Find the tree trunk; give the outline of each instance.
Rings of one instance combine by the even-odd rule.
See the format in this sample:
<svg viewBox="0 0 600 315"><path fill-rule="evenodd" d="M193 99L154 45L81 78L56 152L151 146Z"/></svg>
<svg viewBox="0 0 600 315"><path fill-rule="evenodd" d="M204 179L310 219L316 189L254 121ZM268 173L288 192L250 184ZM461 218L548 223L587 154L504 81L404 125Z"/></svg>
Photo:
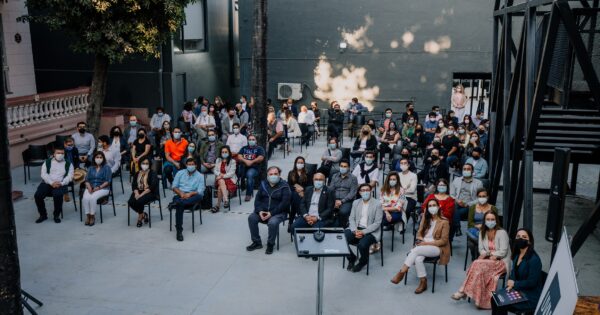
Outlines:
<svg viewBox="0 0 600 315"><path fill-rule="evenodd" d="M8 135L6 113L6 103L4 91L4 74L0 73L0 111L0 152L6 152L0 156L0 309L2 314L22 314L20 278L20 272L13 204L12 199L12 185L10 163L8 155L9 149Z"/></svg>
<svg viewBox="0 0 600 315"><path fill-rule="evenodd" d="M106 84L107 86L109 60L106 56L96 55L95 60L93 77L90 92L90 103L87 112L86 120L88 129L96 138L99 134L99 131L102 111L106 93Z"/></svg>
<svg viewBox="0 0 600 315"><path fill-rule="evenodd" d="M252 111L253 117L254 131L259 145L266 149L267 141L266 103L267 97L267 63L266 59L267 53L267 0L254 0L254 23L253 42L252 65L252 93L255 99L255 104ZM266 179L266 172L265 170L267 163L262 163L262 169L258 172L261 179Z"/></svg>

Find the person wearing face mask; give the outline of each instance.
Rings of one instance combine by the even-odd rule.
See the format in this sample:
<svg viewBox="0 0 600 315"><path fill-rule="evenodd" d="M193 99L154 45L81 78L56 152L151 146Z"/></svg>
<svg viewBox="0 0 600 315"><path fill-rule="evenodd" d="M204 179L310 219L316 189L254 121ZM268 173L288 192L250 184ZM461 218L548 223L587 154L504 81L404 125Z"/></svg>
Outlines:
<svg viewBox="0 0 600 315"><path fill-rule="evenodd" d="M382 163L385 157L385 154L388 154L392 152L394 147L399 143L401 139L401 133L397 130L395 121L391 121L388 126L390 127L383 133L380 143L379 142L380 162Z"/></svg>
<svg viewBox="0 0 600 315"><path fill-rule="evenodd" d="M411 150L407 147L403 147L400 151L400 155L394 155L394 159L392 163L393 167L393 169L397 171L397 172L401 172L402 170L400 164L400 160L405 158L408 162L409 166L409 170L412 172L416 172L417 168L416 169L416 164L411 159L412 153L411 155Z"/></svg>
<svg viewBox="0 0 600 315"><path fill-rule="evenodd" d="M409 143L412 136L414 135L417 122L418 121L412 116L408 118L407 122L404 126L402 130L402 139L407 143Z"/></svg>
<svg viewBox="0 0 600 315"><path fill-rule="evenodd" d="M238 103L237 103L235 109L236 107L236 117L238 118L240 126L240 132L244 135L246 135L249 124L249 113L245 110L243 109L242 104Z"/></svg>
<svg viewBox="0 0 600 315"><path fill-rule="evenodd" d="M463 118L462 124L461 124L467 131L471 131L476 129L476 125L474 124L472 118L471 120L471 115L466 114Z"/></svg>
<svg viewBox="0 0 600 315"><path fill-rule="evenodd" d="M138 123L137 117L135 115L131 115L129 118L129 124L125 129L124 133L124 137L127 142L130 146L130 147L137 138L138 130L142 127Z"/></svg>
<svg viewBox="0 0 600 315"><path fill-rule="evenodd" d="M138 213L138 217L136 226L139 228L145 223L149 222L148 214L144 210L145 206L150 203L159 198L158 176L154 171L150 169L151 163L147 157L145 157L140 160L140 171L133 177L132 184L132 193L128 201L128 205L134 212Z"/></svg>
<svg viewBox="0 0 600 315"><path fill-rule="evenodd" d="M414 151L423 152L427 146L425 137L425 133L422 131L424 130L422 125L417 123L415 127L415 131L414 133L410 138L407 145L410 149Z"/></svg>
<svg viewBox="0 0 600 315"><path fill-rule="evenodd" d="M383 135L389 128L390 123L394 121L393 114L393 112L391 108L386 108L385 110L383 119L379 121L379 124L377 129L379 134L379 135Z"/></svg>
<svg viewBox="0 0 600 315"><path fill-rule="evenodd" d="M224 143L227 141L227 137L232 134L233 134L233 125L235 123L241 123L235 114L235 110L232 108L227 111L228 114L222 118L221 125L222 136L222 140Z"/></svg>
<svg viewBox="0 0 600 315"><path fill-rule="evenodd" d="M364 160L360 163L354 168L352 173L357 179L358 186L365 183L370 185L373 190L376 186L379 178L379 170L376 163L375 158L375 153L371 151L366 151Z"/></svg>
<svg viewBox="0 0 600 315"><path fill-rule="evenodd" d="M321 228L330 226L333 222L332 221L335 198L334 193L325 184L325 180L326 178L324 174L318 172L313 175L313 186L307 186L299 203L298 216L294 221L292 227L293 232L297 228Z"/></svg>
<svg viewBox="0 0 600 315"><path fill-rule="evenodd" d="M473 165L473 177L482 181L486 180L486 175L488 171L488 165L486 160L482 158L483 150L479 147L475 147L472 151L471 156L466 161L466 163Z"/></svg>
<svg viewBox="0 0 600 315"><path fill-rule="evenodd" d="M351 159L352 157L351 163L351 167L354 167L355 161L359 159L368 151L375 151L377 148L377 140L375 136L371 134L371 129L368 125L364 125L361 129L361 133L356 139L350 153Z"/></svg>
<svg viewBox="0 0 600 315"><path fill-rule="evenodd" d="M423 126L424 130L424 134L426 145L430 145L432 142L434 138L437 131L438 125L438 119L436 119L436 115L435 112L430 112L427 117L426 121L425 121Z"/></svg>
<svg viewBox="0 0 600 315"><path fill-rule="evenodd" d="M511 264L511 253L509 245L509 238L507 232L499 226L499 218L496 212L489 211L484 214L484 223L481 227L481 231L479 235L479 258L473 262L467 271L465 279L458 291L451 296L452 299L459 300L469 297L474 301L475 306L481 309L491 309L492 292L496 290L499 278L501 275L509 273Z"/></svg>
<svg viewBox="0 0 600 315"><path fill-rule="evenodd" d="M448 124L451 124L457 126L459 123L459 121L454 111L450 109L444 119L444 121L448 122Z"/></svg>
<svg viewBox="0 0 600 315"><path fill-rule="evenodd" d="M300 107L300 111L298 115L298 122L300 130L302 136L301 145L307 145L309 141L312 137L315 130L314 126L315 122L315 117L313 112L308 110L308 108L305 104Z"/></svg>
<svg viewBox="0 0 600 315"><path fill-rule="evenodd" d="M436 121L443 119L443 117L440 111L440 106L437 105L433 105L431 111L432 112L436 114Z"/></svg>
<svg viewBox="0 0 600 315"><path fill-rule="evenodd" d="M198 203L202 200L204 194L205 186L204 176L198 172L196 162L192 159L187 159L185 165L185 169L177 172L173 182L172 188L175 195L172 202L169 205L169 209L176 209L176 238L179 242L184 240L182 232L183 217L183 213L186 207L192 206Z"/></svg>
<svg viewBox="0 0 600 315"><path fill-rule="evenodd" d="M184 152L180 160L180 165L184 165L188 158L189 159L194 159L196 163L196 165L201 165L201 161L199 151L196 144L192 142L189 142L187 147Z"/></svg>
<svg viewBox="0 0 600 315"><path fill-rule="evenodd" d="M437 126L435 132L434 138L438 138L442 139L447 133L446 123L442 120L440 120L437 122Z"/></svg>
<svg viewBox="0 0 600 315"><path fill-rule="evenodd" d="M163 149L165 144L168 140L172 139L171 124L171 122L163 122L162 127L157 133L155 143L159 144L159 148Z"/></svg>
<svg viewBox="0 0 600 315"><path fill-rule="evenodd" d="M312 111L314 115L314 125L313 123L314 128L314 132L315 132L317 137L321 136L320 135L320 128L319 123L320 125L320 121L321 115L320 117L321 112L316 101L311 101L310 106L310 111Z"/></svg>
<svg viewBox="0 0 600 315"><path fill-rule="evenodd" d="M336 217L338 227L345 228L352 208L352 203L355 199L357 194L358 184L357 178L350 172L350 162L346 159L341 159L339 165L339 172L333 174L329 183L329 189L335 192L334 214Z"/></svg>
<svg viewBox="0 0 600 315"><path fill-rule="evenodd" d="M207 141L202 143L199 153L200 159L200 172L204 174L214 172L216 161L220 154L221 150L224 145L222 142L217 140L216 134L214 130L209 130L207 134Z"/></svg>
<svg viewBox="0 0 600 315"><path fill-rule="evenodd" d="M223 146L220 150L220 155L215 164L213 171L215 178L215 187L217 191L217 200L216 205L211 208L211 212L215 213L220 211L219 207L222 201L225 209L229 209L229 195L234 194L237 190L237 177L236 173L237 165L236 160L232 158L231 152L229 146Z"/></svg>
<svg viewBox="0 0 600 315"><path fill-rule="evenodd" d="M86 166L88 165L90 160L91 160L91 156L96 148L96 144L94 136L86 130L86 126L85 122L77 122L77 132L70 136L73 138L75 146L77 149L79 154L79 158L81 162L86 164Z"/></svg>
<svg viewBox="0 0 600 315"><path fill-rule="evenodd" d="M208 115L212 117L214 117L213 118L215 122L215 128L214 128L218 137L222 134L221 127L222 129L221 115L220 115L217 107L213 104L210 104L208 108Z"/></svg>
<svg viewBox="0 0 600 315"><path fill-rule="evenodd" d="M296 216L299 211L301 200L304 196L304 192L307 187L312 185L312 174L308 174L305 168L305 160L302 156L298 156L295 160L293 169L289 172L287 177L288 183L291 189L291 210L289 216L288 234L291 230L291 226Z"/></svg>
<svg viewBox="0 0 600 315"><path fill-rule="evenodd" d="M369 256L369 250L372 245L379 241L381 224L383 217L382 205L380 201L372 197L372 190L369 184L365 183L358 187L361 198L356 200L352 204L349 219L349 227L344 231L348 245L356 245L360 257L358 263L356 263L357 257L349 246L350 255L348 257L348 263L347 270L354 272L359 272L367 264Z"/></svg>
<svg viewBox="0 0 600 315"><path fill-rule="evenodd" d="M243 188L244 179L246 179L246 192L245 201L247 202L251 200L254 187L254 180L258 174L260 164L265 160L265 149L257 145L256 135L248 135L248 145L239 150L237 161L240 166L238 176L241 177L242 186Z"/></svg>
<svg viewBox="0 0 600 315"><path fill-rule="evenodd" d="M542 269L541 259L535 251L533 234L528 229L520 228L517 232L513 245L511 253L512 265L506 285L506 290L516 290L523 293L529 299L526 301L504 306L496 306L494 299L491 300L492 312L493 315L504 315L510 313L527 313L535 311L544 285L545 279Z"/></svg>
<svg viewBox="0 0 600 315"><path fill-rule="evenodd" d="M120 169L121 165L121 154L117 151L112 148L110 144L110 139L107 135L103 135L99 137L99 142L101 146L100 150L103 154L107 164L111 170L112 174L114 174Z"/></svg>
<svg viewBox="0 0 600 315"><path fill-rule="evenodd" d="M452 220L453 224L451 228L450 240L452 241L455 233L457 237L462 235L460 224L461 220L466 220L469 207L477 204L477 191L483 187L482 182L479 180L473 177L473 165L469 164L464 164L462 170L462 176L458 177L455 177L450 186L450 196L455 199L456 208L454 212L454 216Z"/></svg>
<svg viewBox="0 0 600 315"><path fill-rule="evenodd" d="M449 229L449 223L447 219L440 215L440 205L436 199L431 199L423 203L426 208L426 210L421 221L416 237L416 246L411 249L406 258L403 265L400 270L391 280L392 283L397 284L403 280L410 268L414 265L420 281L414 294L419 294L427 290L427 275L424 263L424 258L429 257L439 257L438 265L448 265L450 258L450 242L448 241Z"/></svg>
<svg viewBox="0 0 600 315"><path fill-rule="evenodd" d="M123 159L128 159L128 145L123 136L121 130L118 126L113 126L110 131L109 135L111 142L111 149L116 151L120 153Z"/></svg>
<svg viewBox="0 0 600 315"><path fill-rule="evenodd" d="M457 130L457 137L459 141L460 149L461 151L465 149L469 142L470 136L469 134L463 125L460 125Z"/></svg>
<svg viewBox="0 0 600 315"><path fill-rule="evenodd" d="M409 160L403 157L399 163L399 181L401 186L404 190L404 195L407 200L406 213L407 211L407 217L411 217L416 205L417 197L417 191L418 177L416 173L410 169L410 165Z"/></svg>
<svg viewBox="0 0 600 315"><path fill-rule="evenodd" d="M282 121L276 118L275 113L269 113L267 116L267 134L268 138L267 159L270 159L274 151L278 145L285 143L285 129Z"/></svg>
<svg viewBox="0 0 600 315"><path fill-rule="evenodd" d="M149 139L151 139L151 141L155 141L154 140L161 129L165 121L170 122L171 122L171 118L168 114L164 112L164 108L160 107L156 107L156 113L153 114L150 121L150 127L151 129L149 133Z"/></svg>
<svg viewBox="0 0 600 315"><path fill-rule="evenodd" d="M230 147L233 157L233 158L237 158L238 153L242 147L246 146L248 143L246 136L241 133L241 125L238 123L234 123L233 128L233 134L230 135L227 139L226 145Z"/></svg>
<svg viewBox="0 0 600 315"><path fill-rule="evenodd" d="M489 131L489 121L485 120L483 120L477 129L477 132L480 138L480 145L484 151L488 144L488 139L489 135L487 131L488 129Z"/></svg>
<svg viewBox="0 0 600 315"><path fill-rule="evenodd" d="M63 143L65 151L65 160L72 164L76 170L77 169L78 169L81 161L79 159L79 155L77 147L74 145L74 141L72 137L67 137L64 141Z"/></svg>
<svg viewBox="0 0 600 315"><path fill-rule="evenodd" d="M56 146L52 157L46 160L41 167L41 175L42 181L37 188L34 197L37 208L40 217L34 222L40 223L48 219L44 198L53 196L54 208L54 222L61 223L60 214L62 213L63 197L67 191L67 187L73 178L74 168L72 164L65 159L65 150L60 146Z"/></svg>
<svg viewBox="0 0 600 315"><path fill-rule="evenodd" d="M253 251L263 247L258 227L259 223L267 224L268 228L267 248L265 254L269 255L273 253L276 238L278 234L279 224L286 219L291 199L291 191L287 182L280 177L281 171L277 166L272 166L267 169L267 180L261 182L255 197L254 210L248 217L248 223L250 231L252 243L246 247L246 251Z"/></svg>
<svg viewBox="0 0 600 315"><path fill-rule="evenodd" d="M422 171L418 173L418 177L425 183L426 187L431 191L435 190L434 184L440 179L448 180L449 176L449 170L448 166L445 161L440 159L440 153L437 148L433 148L428 159L430 160L426 162Z"/></svg>
<svg viewBox="0 0 600 315"><path fill-rule="evenodd" d="M331 101L331 107L328 111L328 122L327 133L328 137L334 137L339 138L343 136L343 132L344 114L339 105L337 101Z"/></svg>
<svg viewBox="0 0 600 315"><path fill-rule="evenodd" d="M484 118L483 119L484 115L482 114L484 114L482 110L477 110L476 112L476 116L471 119L474 121L472 121L475 126L479 126L481 122Z"/></svg>
<svg viewBox="0 0 600 315"><path fill-rule="evenodd" d="M173 176L175 171L185 167L180 161L188 145L188 141L182 137L182 130L178 127L174 127L172 135L173 137L165 142L164 150L165 152L165 160L163 163L163 173L165 177L169 182L173 183Z"/></svg>
<svg viewBox="0 0 600 315"><path fill-rule="evenodd" d="M194 123L196 115L194 113L194 104L191 102L186 102L184 105L182 112L178 120L178 127L182 128L182 132L184 132L189 133L191 129L191 125Z"/></svg>
<svg viewBox="0 0 600 315"><path fill-rule="evenodd" d="M459 139L455 136L454 131L455 131L454 126L449 126L446 131L445 135L442 139L442 145L446 152L445 158L446 162L449 166L454 166L458 160L459 152L460 154L459 148L460 144Z"/></svg>
<svg viewBox="0 0 600 315"><path fill-rule="evenodd" d="M399 178L399 174L395 172L390 172L385 180L380 193L380 199L382 204L383 216L382 224L385 230L389 230L393 229L395 224L402 222L406 223L407 221L406 211L408 202L405 194L405 190ZM373 251L379 250L379 244L376 244Z"/></svg>
<svg viewBox="0 0 600 315"><path fill-rule="evenodd" d="M139 169L139 161L145 157L149 157L152 150L152 146L146 135L146 131L142 128L140 128L137 133L137 138L131 145L131 161L130 170L134 175Z"/></svg>
<svg viewBox="0 0 600 315"><path fill-rule="evenodd" d="M467 231L466 233L467 237L467 246L471 253L472 260L475 260L478 256L478 246L479 232L484 222L484 214L489 211L498 213L498 209L493 205L488 202L489 194L485 188L480 188L477 192L477 203L469 207Z"/></svg>
<svg viewBox="0 0 600 315"><path fill-rule="evenodd" d="M208 130L216 128L216 123L214 117L208 114L208 107L202 106L200 111L200 115L197 118L194 125L196 132L198 136L198 139L203 140L206 138Z"/></svg>
<svg viewBox="0 0 600 315"><path fill-rule="evenodd" d="M294 139L302 137L302 132L298 123L294 116L293 116L291 110L290 112L289 110L285 112L285 119L283 122L286 127L287 125L286 134L287 139L286 146L289 154L291 151L289 145L289 143L294 141Z"/></svg>
<svg viewBox="0 0 600 315"><path fill-rule="evenodd" d="M334 174L339 172L339 163L342 158L342 151L338 147L337 138L333 137L328 140L327 148L321 157L322 163L318 170L318 172L324 173L327 178L331 178Z"/></svg>
<svg viewBox="0 0 600 315"><path fill-rule="evenodd" d="M107 165L104 153L100 152L97 152L93 155L94 159L94 165L88 167L85 185L85 190L82 197L82 205L83 211L86 215L85 226L93 226L95 223L95 214L98 200L103 197L109 195L109 187L112 180L112 172L109 166Z"/></svg>
<svg viewBox="0 0 600 315"><path fill-rule="evenodd" d="M412 118L414 119L416 124L418 121L418 114L414 109L414 103L410 102L406 104L406 110L407 111L402 114L401 121L404 126L408 125L409 119Z"/></svg>
<svg viewBox="0 0 600 315"><path fill-rule="evenodd" d="M430 200L435 199L438 203L440 215L448 220L449 225L450 229L448 232L450 232L452 225L452 221L454 216L455 206L455 200L448 193L449 187L447 179L439 179L436 184L435 192L430 194L426 197L422 207L424 213L427 209L426 206ZM448 236L451 241L451 235L449 234Z"/></svg>

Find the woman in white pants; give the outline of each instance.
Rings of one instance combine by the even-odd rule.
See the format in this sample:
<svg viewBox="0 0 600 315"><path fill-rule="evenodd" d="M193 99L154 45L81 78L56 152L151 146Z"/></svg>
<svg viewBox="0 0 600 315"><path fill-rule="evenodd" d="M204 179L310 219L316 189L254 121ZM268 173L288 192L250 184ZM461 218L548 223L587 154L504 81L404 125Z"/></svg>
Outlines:
<svg viewBox="0 0 600 315"><path fill-rule="evenodd" d="M82 206L86 215L85 225L92 226L95 224L95 213L98 199L108 195L110 183L112 179L112 173L111 168L107 165L105 155L99 151L94 153L94 164L88 168L85 185L86 187L82 199Z"/></svg>
<svg viewBox="0 0 600 315"><path fill-rule="evenodd" d="M435 199L431 199L427 204L427 210L422 217L419 229L417 233L416 245L408 254L401 269L391 280L392 283L397 284L404 278L410 267L414 265L420 281L419 285L415 291L417 295L427 290L427 285L426 270L423 262L425 258L432 257L439 257L438 265L445 265L449 262L450 256L449 231L450 229L448 220L439 214L439 202Z"/></svg>

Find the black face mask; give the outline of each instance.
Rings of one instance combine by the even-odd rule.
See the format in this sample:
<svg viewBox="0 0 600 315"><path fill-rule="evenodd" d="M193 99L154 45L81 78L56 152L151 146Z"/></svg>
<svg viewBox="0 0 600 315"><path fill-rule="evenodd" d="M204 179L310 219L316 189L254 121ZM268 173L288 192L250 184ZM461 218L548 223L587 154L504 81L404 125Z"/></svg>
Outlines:
<svg viewBox="0 0 600 315"><path fill-rule="evenodd" d="M435 155L431 155L431 159L432 161L436 161L439 160L439 156Z"/></svg>
<svg viewBox="0 0 600 315"><path fill-rule="evenodd" d="M83 133L82 134L86 132L86 129L84 128L80 128L78 129L79 133Z"/></svg>
<svg viewBox="0 0 600 315"><path fill-rule="evenodd" d="M404 158L408 159L409 158L409 154L401 154L402 158Z"/></svg>
<svg viewBox="0 0 600 315"><path fill-rule="evenodd" d="M363 135L367 135L370 133L367 131L363 131L362 133Z"/></svg>
<svg viewBox="0 0 600 315"><path fill-rule="evenodd" d="M434 145L433 146L436 148L437 148L441 147L441 143L437 142L432 144Z"/></svg>
<svg viewBox="0 0 600 315"><path fill-rule="evenodd" d="M121 134L118 130L117 132L114 132L114 136L118 136L117 137L121 136Z"/></svg>
<svg viewBox="0 0 600 315"><path fill-rule="evenodd" d="M145 136L145 134L141 133L137 135L138 139L143 139Z"/></svg>
<svg viewBox="0 0 600 315"><path fill-rule="evenodd" d="M485 130L480 130L482 129L478 130L479 135L480 134L484 134L485 132Z"/></svg>
<svg viewBox="0 0 600 315"><path fill-rule="evenodd" d="M480 156L478 155L474 155L471 157L475 160L479 160L480 158Z"/></svg>
<svg viewBox="0 0 600 315"><path fill-rule="evenodd" d="M520 250L521 249L525 248L529 246L529 241L525 239L515 239L514 244L515 248Z"/></svg>

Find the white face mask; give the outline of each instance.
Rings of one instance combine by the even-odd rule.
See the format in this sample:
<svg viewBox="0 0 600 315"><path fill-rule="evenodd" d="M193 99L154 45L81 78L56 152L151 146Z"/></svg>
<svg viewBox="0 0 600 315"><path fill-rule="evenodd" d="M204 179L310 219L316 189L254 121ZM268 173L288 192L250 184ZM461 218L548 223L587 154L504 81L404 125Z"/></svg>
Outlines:
<svg viewBox="0 0 600 315"><path fill-rule="evenodd" d="M149 169L149 165L147 164L141 164L141 168L143 171L147 171Z"/></svg>
<svg viewBox="0 0 600 315"><path fill-rule="evenodd" d="M488 200L488 198L486 197L478 197L477 199L479 204L482 205L486 204Z"/></svg>
<svg viewBox="0 0 600 315"><path fill-rule="evenodd" d="M54 156L56 160L60 162L64 160L64 154L55 154Z"/></svg>
<svg viewBox="0 0 600 315"><path fill-rule="evenodd" d="M297 169L299 170L303 169L305 165L302 163L297 163L296 166Z"/></svg>
<svg viewBox="0 0 600 315"><path fill-rule="evenodd" d="M407 171L409 169L409 165L403 164L401 164L400 167L403 172Z"/></svg>
<svg viewBox="0 0 600 315"><path fill-rule="evenodd" d="M103 159L101 158L97 158L96 157L95 162L97 165L101 165L103 161Z"/></svg>
<svg viewBox="0 0 600 315"><path fill-rule="evenodd" d="M432 207L428 207L428 210L431 215L436 215L438 212L439 208L436 206L430 206Z"/></svg>

